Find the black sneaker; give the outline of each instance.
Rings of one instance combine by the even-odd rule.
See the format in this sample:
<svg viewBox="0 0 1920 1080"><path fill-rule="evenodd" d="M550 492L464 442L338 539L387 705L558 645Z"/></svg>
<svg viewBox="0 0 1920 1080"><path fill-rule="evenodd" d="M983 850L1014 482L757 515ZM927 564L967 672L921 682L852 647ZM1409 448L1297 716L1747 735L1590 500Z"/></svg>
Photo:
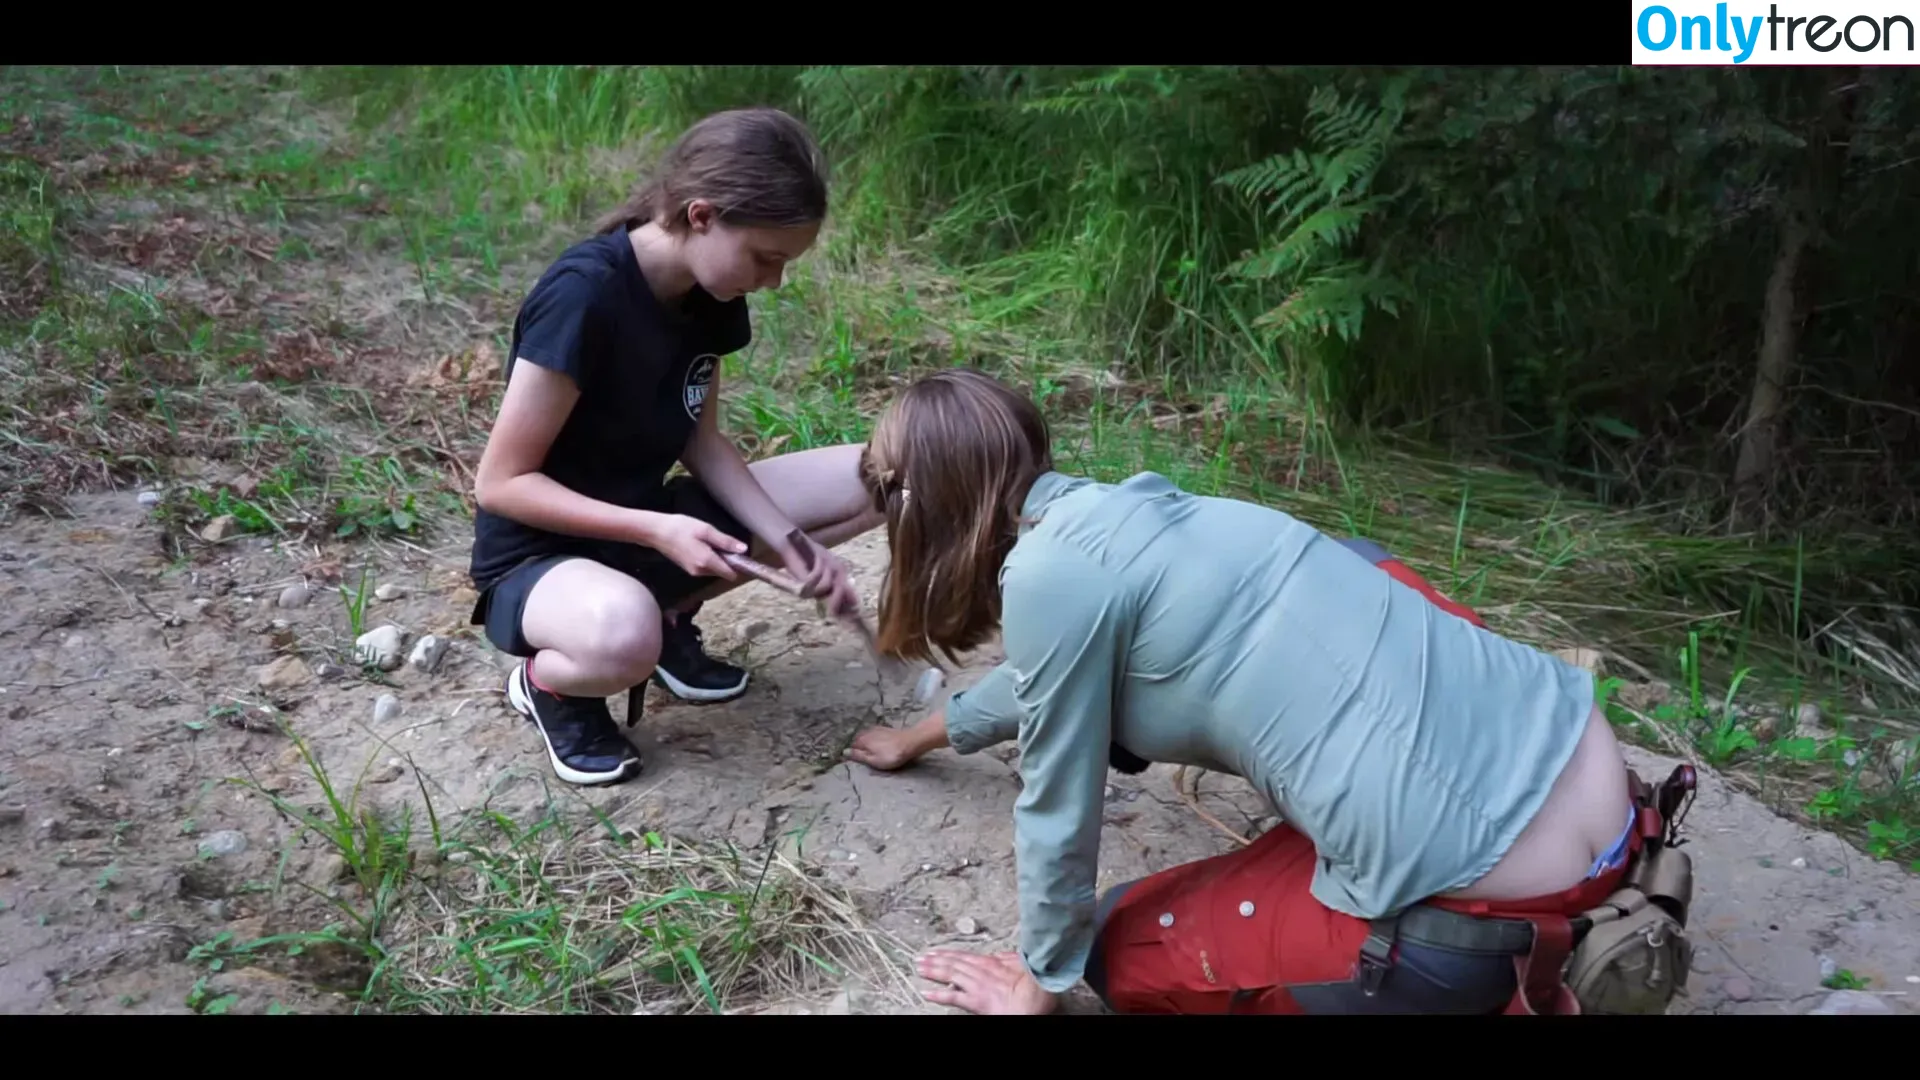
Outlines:
<svg viewBox="0 0 1920 1080"><path fill-rule="evenodd" d="M508 678L506 689L510 704L535 724L547 746L550 762L557 776L568 783L590 786L618 783L639 774L642 764L639 754L620 733L603 698L562 698L533 686L523 663Z"/></svg>
<svg viewBox="0 0 1920 1080"><path fill-rule="evenodd" d="M675 624L664 624L661 653L652 679L681 700L698 703L715 703L738 697L746 691L749 674L743 669L713 658L704 652L702 631L693 623L690 613L682 613Z"/></svg>

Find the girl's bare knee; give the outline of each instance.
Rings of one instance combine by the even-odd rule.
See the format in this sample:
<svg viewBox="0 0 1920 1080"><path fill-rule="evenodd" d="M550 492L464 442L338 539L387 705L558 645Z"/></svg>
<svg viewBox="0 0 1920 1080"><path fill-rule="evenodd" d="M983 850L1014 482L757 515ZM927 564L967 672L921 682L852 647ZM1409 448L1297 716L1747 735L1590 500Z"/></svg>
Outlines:
<svg viewBox="0 0 1920 1080"><path fill-rule="evenodd" d="M583 559L556 566L535 588L525 615L526 637L538 647L552 649L566 656L589 679L634 685L649 676L658 660L661 643L661 612L653 597L640 583L619 572Z"/></svg>
<svg viewBox="0 0 1920 1080"><path fill-rule="evenodd" d="M658 662L661 646L661 614L651 598L643 597L638 602L625 598L608 600L595 606L586 628L590 663L610 676L635 685L650 676Z"/></svg>

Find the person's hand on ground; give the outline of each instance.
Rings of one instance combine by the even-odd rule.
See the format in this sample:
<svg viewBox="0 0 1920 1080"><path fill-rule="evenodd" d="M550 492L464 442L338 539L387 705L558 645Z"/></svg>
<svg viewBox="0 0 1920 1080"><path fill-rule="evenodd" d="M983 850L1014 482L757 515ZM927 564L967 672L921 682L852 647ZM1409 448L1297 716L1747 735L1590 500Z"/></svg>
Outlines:
<svg viewBox="0 0 1920 1080"><path fill-rule="evenodd" d="M877 726L859 732L845 752L846 758L880 771L893 771L911 763L924 753L910 729L901 729Z"/></svg>
<svg viewBox="0 0 1920 1080"><path fill-rule="evenodd" d="M945 725L945 710L939 709L907 728L894 728L882 725L869 728L858 733L844 753L847 758L880 771L890 771L900 768L933 750L950 746Z"/></svg>
<svg viewBox="0 0 1920 1080"><path fill-rule="evenodd" d="M1052 1012L1057 1004L1057 995L1045 990L1036 983L1015 951L984 956L952 950L936 949L918 959L917 970L922 977L946 987L922 992L927 1000L984 1015L1040 1015Z"/></svg>

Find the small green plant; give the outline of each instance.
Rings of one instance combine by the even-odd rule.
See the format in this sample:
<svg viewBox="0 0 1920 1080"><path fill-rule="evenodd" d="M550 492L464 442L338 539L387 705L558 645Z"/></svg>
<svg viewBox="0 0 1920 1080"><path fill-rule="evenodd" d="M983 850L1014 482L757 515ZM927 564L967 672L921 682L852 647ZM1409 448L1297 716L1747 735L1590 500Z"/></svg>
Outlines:
<svg viewBox="0 0 1920 1080"><path fill-rule="evenodd" d="M335 513L339 520L334 536L344 538L363 532L371 533L390 532L405 534L413 532L419 520L414 495L408 494L398 500L397 506L379 497L359 495L344 495L336 505Z"/></svg>
<svg viewBox="0 0 1920 1080"><path fill-rule="evenodd" d="M1700 633L1690 630L1687 644L1677 652L1686 698L1679 702L1663 702L1650 711L1653 719L1670 727L1697 747L1708 761L1716 765L1724 764L1742 752L1759 749L1759 742L1754 732L1740 721L1734 702L1751 669L1742 668L1735 675L1717 707L1709 701L1703 688L1700 658ZM1610 711L1609 716L1617 719L1616 713Z"/></svg>
<svg viewBox="0 0 1920 1080"><path fill-rule="evenodd" d="M339 589L346 608L349 624L349 633L357 640L365 631L364 613L369 599L372 595L370 570L362 566L357 590L349 591L343 582Z"/></svg>
<svg viewBox="0 0 1920 1080"><path fill-rule="evenodd" d="M257 501L243 498L224 488L217 491L195 488L185 493L206 519L231 515L236 526L244 533L267 533L281 530L280 525Z"/></svg>
<svg viewBox="0 0 1920 1080"><path fill-rule="evenodd" d="M1827 976L1822 981L1822 985L1830 989L1843 990L1864 990L1870 985L1870 980L1860 976L1847 969L1842 968Z"/></svg>
<svg viewBox="0 0 1920 1080"><path fill-rule="evenodd" d="M224 1015L240 1000L238 994L228 993L215 995L207 985L208 979L204 976L197 980L187 995L185 1002L186 1006L195 1013L201 1015Z"/></svg>
<svg viewBox="0 0 1920 1080"><path fill-rule="evenodd" d="M1896 859L1913 850L1920 849L1920 830L1899 817L1894 817L1889 820L1874 820L1867 824L1868 852L1878 859ZM1920 860L1915 860L1914 869L1920 872Z"/></svg>
<svg viewBox="0 0 1920 1080"><path fill-rule="evenodd" d="M1806 804L1805 810L1808 815L1816 820L1850 821L1857 818L1867 801L1866 795L1849 776L1837 785L1821 790Z"/></svg>
<svg viewBox="0 0 1920 1080"><path fill-rule="evenodd" d="M307 742L282 720L281 729L291 739L326 800L324 812L314 813L249 780L231 781L261 795L298 826L302 834L314 834L343 859L350 874L372 902L364 912L345 899L303 883L307 889L340 909L360 931L359 941L378 952L377 937L394 900L412 866L410 812L402 814L397 823L384 820L373 808L360 805L359 798L366 771L344 797L312 752ZM442 840L438 819L417 770L411 770L426 802L434 846L438 851Z"/></svg>

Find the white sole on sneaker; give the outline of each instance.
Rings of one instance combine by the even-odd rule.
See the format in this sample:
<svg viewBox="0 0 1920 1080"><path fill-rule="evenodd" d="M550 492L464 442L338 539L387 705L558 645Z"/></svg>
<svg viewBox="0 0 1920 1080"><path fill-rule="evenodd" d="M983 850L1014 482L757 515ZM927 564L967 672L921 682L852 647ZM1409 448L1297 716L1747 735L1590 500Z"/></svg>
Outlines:
<svg viewBox="0 0 1920 1080"><path fill-rule="evenodd" d="M571 768L559 758L543 725L539 722L525 684L525 666L521 665L508 675L506 692L510 705L528 720L540 735L551 765L557 776L564 781L582 786L599 786L618 782L637 774L643 765L638 761L628 761L612 772L592 773Z"/></svg>
<svg viewBox="0 0 1920 1080"><path fill-rule="evenodd" d="M735 687L713 690L696 688L681 682L663 668L656 668L655 675L671 693L684 700L705 703L711 703L729 700L745 693L751 678L745 674Z"/></svg>

